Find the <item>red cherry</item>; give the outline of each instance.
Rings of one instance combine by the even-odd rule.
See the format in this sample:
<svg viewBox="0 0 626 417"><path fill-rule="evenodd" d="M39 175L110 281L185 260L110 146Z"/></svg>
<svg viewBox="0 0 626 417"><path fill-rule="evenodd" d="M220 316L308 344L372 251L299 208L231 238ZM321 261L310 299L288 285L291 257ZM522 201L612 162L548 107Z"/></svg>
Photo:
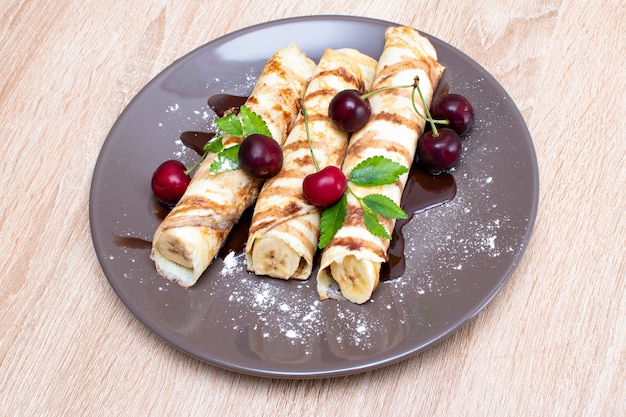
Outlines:
<svg viewBox="0 0 626 417"><path fill-rule="evenodd" d="M342 171L338 167L332 166L328 166L318 172L306 176L303 181L303 193L308 202L316 206L325 207L333 204L341 199L347 187L347 181Z"/></svg>
<svg viewBox="0 0 626 417"><path fill-rule="evenodd" d="M155 171L152 176L151 185L152 191L159 202L168 207L174 206L182 196L186 190L190 181L189 175L187 175L185 166L179 160L169 160L162 163Z"/></svg>
<svg viewBox="0 0 626 417"><path fill-rule="evenodd" d="M449 93L439 98L433 105L431 111L432 117L436 119L445 119L449 121L448 127L455 131L458 135L462 136L468 132L472 126L474 119L474 113L473 108L468 100L462 95Z"/></svg>
<svg viewBox="0 0 626 417"><path fill-rule="evenodd" d="M461 156L462 146L460 137L455 131L449 128L439 128L436 137L433 131L428 131L421 135L418 141L417 148L417 155L419 164L431 173L436 174L453 168L457 163Z"/></svg>
<svg viewBox="0 0 626 417"><path fill-rule="evenodd" d="M283 154L280 146L276 141L269 137L261 134L251 134L242 141L239 151L238 158L241 169L253 176L261 178L269 178L275 176L281 170L283 161Z"/></svg>
<svg viewBox="0 0 626 417"><path fill-rule="evenodd" d="M345 132L353 132L358 130L366 124L370 117L371 113L371 107L368 99L363 99L360 91L354 89L342 90L334 96L329 104L329 109L328 113L331 120L338 129Z"/></svg>

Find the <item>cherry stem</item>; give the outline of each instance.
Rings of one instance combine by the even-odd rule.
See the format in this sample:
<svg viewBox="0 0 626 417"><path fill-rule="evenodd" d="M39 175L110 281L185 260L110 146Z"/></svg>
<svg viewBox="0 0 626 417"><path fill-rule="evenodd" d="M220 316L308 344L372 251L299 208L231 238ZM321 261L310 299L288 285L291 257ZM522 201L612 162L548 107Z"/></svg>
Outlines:
<svg viewBox="0 0 626 417"><path fill-rule="evenodd" d="M391 86L389 86L383 87L361 95L360 97L363 101L364 100L375 94L380 93L380 92L392 89L396 89L407 88L413 87L413 84L409 85Z"/></svg>
<svg viewBox="0 0 626 417"><path fill-rule="evenodd" d="M354 197L357 201L360 207L363 211L370 210L371 210L370 208L365 205L364 198L357 195L352 188L351 189L349 185L346 186L346 191Z"/></svg>
<svg viewBox="0 0 626 417"><path fill-rule="evenodd" d="M420 117L428 122L433 122L437 124L445 125L449 125L450 121L446 119L433 119L431 116L430 118L424 115L419 111L415 105L415 88L412 93L413 103L413 107L415 111L418 115Z"/></svg>
<svg viewBox="0 0 626 417"><path fill-rule="evenodd" d="M362 198L355 194L355 193L347 184L346 189L346 191L354 197L360 205L361 209L365 210L365 206Z"/></svg>
<svg viewBox="0 0 626 417"><path fill-rule="evenodd" d="M306 108L302 99L300 99L300 106L302 111L307 139L309 149L312 157L316 172L320 171L319 165L314 153L310 136L309 126L308 119L308 113Z"/></svg>
<svg viewBox="0 0 626 417"><path fill-rule="evenodd" d="M419 88L419 76L416 76L413 84L407 85L389 86L383 87L361 95L360 98L364 100L375 94L388 90L394 89L409 88L413 88L412 93L412 104L415 111L420 117L430 123L435 137L439 136L438 135L438 131L433 123L436 123L444 125L448 125L450 122L445 119L433 119L426 104L420 89ZM415 90L417 89L424 107L426 111L427 115L423 115L417 108L415 104Z"/></svg>
<svg viewBox="0 0 626 417"><path fill-rule="evenodd" d="M206 157L208 153L209 152L205 152L194 164L193 166L192 166L188 169L184 171L185 175L189 176L202 162Z"/></svg>
<svg viewBox="0 0 626 417"><path fill-rule="evenodd" d="M362 211L364 212L368 209L363 200L364 199L355 194L355 193L348 185L346 188L346 191L354 197L357 201Z"/></svg>
<svg viewBox="0 0 626 417"><path fill-rule="evenodd" d="M419 86L419 76L416 76L414 81L412 93L412 101L413 107L417 114L424 119L430 123L433 134L434 137L438 137L439 133L436 127L435 122L432 117L423 95ZM427 116L422 115L417 108L415 104L415 93L416 89L419 95L424 109Z"/></svg>

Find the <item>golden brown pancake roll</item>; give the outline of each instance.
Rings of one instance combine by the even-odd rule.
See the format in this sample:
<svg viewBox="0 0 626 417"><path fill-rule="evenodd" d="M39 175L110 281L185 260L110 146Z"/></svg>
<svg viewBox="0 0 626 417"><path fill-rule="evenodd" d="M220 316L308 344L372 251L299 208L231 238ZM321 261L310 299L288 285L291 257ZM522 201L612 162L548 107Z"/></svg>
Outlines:
<svg viewBox="0 0 626 417"><path fill-rule="evenodd" d="M319 234L320 210L305 199L302 190L303 179L316 171L308 144L304 119L301 114L283 147L283 167L280 173L265 183L256 203L246 247L247 268L257 274L286 279L306 279L310 276ZM312 147L321 169L329 165L340 166L344 157L349 134L335 129L328 116L328 107L331 100L338 92L347 89L367 90L372 82L376 66L376 60L353 49L329 50L321 58L305 94L304 105L308 114L308 123Z"/></svg>
<svg viewBox="0 0 626 417"><path fill-rule="evenodd" d="M197 169L185 193L177 204L159 226L154 234L151 255L159 274L185 287L193 286L223 245L233 225L238 222L244 210L254 202L263 182L245 173L241 169L215 174L208 172L215 155L210 153ZM297 45L291 44L276 52L264 66L245 105L265 120L274 140L282 144L289 133L299 112L299 104L316 64L304 54ZM223 142L225 147L237 145L242 140L228 135Z"/></svg>
<svg viewBox="0 0 626 417"><path fill-rule="evenodd" d="M344 298L358 304L368 301L378 284L381 266L387 259L389 240L372 235L366 228L363 221L363 213L358 201L348 193L348 214L343 226L323 250L317 278L317 288L320 299L334 298L339 299ZM342 169L347 178L357 164L370 157L382 155L408 168L413 162L419 135L423 132L425 121L415 113L412 104L411 88L394 89L372 95L370 99L372 114L370 120L363 128L352 135ZM385 34L385 45L380 58L371 91L390 86L411 85L417 75L421 89L428 106L445 68L437 60L437 54L431 43L414 29L406 27L389 27ZM360 187L349 182L349 186L360 198L370 194L383 194L399 205L408 174L403 174L395 184L372 187ZM396 224L394 219L381 219L389 234ZM416 107L425 115L421 100L416 98Z"/></svg>

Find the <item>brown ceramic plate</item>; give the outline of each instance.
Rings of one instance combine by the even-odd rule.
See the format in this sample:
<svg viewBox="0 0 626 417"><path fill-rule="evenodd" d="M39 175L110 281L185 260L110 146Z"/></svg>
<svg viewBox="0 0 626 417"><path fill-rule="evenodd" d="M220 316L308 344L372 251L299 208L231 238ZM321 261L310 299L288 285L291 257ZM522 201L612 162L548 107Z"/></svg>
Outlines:
<svg viewBox="0 0 626 417"><path fill-rule="evenodd" d="M268 22L223 36L182 57L153 79L128 105L111 130L102 148L93 176L90 199L90 220L95 249L105 274L118 296L136 317L160 337L190 355L214 365L242 373L271 377L302 378L344 375L369 370L402 360L438 343L471 319L493 298L512 275L528 243L536 215L538 200L538 168L532 140L519 110L496 80L471 58L442 41L429 36L447 69L441 84L468 97L475 107L476 122L466 142L463 160L454 173L458 192L453 200L415 215L403 229L405 270L401 277L381 283L370 302L359 306L346 302L318 301L314 278L304 282L264 279L248 273L241 253L223 251L192 289L184 289L157 276L153 262L149 259L150 239L162 215L150 192L150 179L155 168L164 160L178 158L189 166L198 156L178 141L181 131L210 131L215 116L207 105L207 98L217 93L248 94L264 62L279 48L294 40L316 61L325 48L352 47L377 58L383 48L383 31L393 23L365 18L338 16L314 16ZM245 239L245 228L237 228L230 238Z"/></svg>

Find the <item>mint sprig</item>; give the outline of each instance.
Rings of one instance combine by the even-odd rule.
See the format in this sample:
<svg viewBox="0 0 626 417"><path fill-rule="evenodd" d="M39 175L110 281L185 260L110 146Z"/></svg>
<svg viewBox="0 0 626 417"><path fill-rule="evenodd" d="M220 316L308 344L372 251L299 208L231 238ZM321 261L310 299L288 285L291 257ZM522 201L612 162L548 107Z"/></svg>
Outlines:
<svg viewBox="0 0 626 417"><path fill-rule="evenodd" d="M370 194L363 197L358 196L348 185L347 190L358 202L363 212L363 221L366 228L372 235L391 240L391 235L381 221L381 217L389 219L405 219L409 217L404 210L390 198L380 194ZM396 183L400 176L408 172L408 168L388 158L381 156L375 156L366 159L353 168L349 176L349 181L356 185L364 187L371 187ZM317 246L321 249L327 246L335 235L343 225L347 217L348 207L346 193L340 200L322 211L320 223L320 237Z"/></svg>
<svg viewBox="0 0 626 417"><path fill-rule="evenodd" d="M218 129L214 138L206 143L203 148L206 157L206 153L216 153L216 156L209 168L209 173L216 174L239 169L238 152L239 154L239 145L230 146L225 148L223 144L224 137L228 135L243 139L253 134L261 134L269 137L273 137L266 123L261 116L254 112L245 105L241 105L238 114L232 113L227 114L222 117L215 120L215 123Z"/></svg>

